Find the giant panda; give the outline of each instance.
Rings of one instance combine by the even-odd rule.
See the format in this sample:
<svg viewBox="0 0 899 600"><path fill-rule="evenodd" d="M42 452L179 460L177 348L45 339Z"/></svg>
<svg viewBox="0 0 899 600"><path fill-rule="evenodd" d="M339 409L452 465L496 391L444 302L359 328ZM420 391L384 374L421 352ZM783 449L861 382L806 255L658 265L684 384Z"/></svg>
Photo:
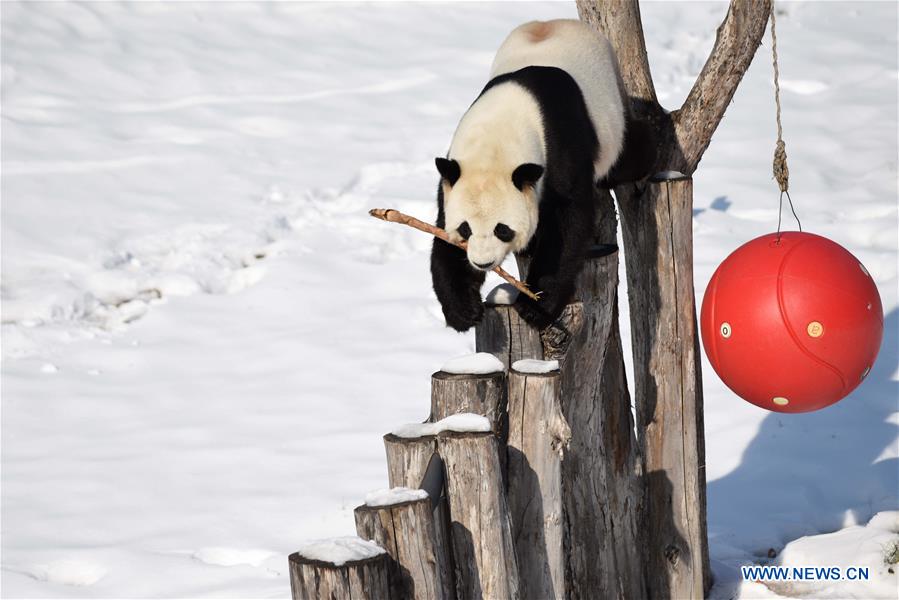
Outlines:
<svg viewBox="0 0 899 600"><path fill-rule="evenodd" d="M594 195L596 184L608 186L645 177L654 157L646 126L632 120L614 52L605 37L576 19L526 23L513 30L497 51L487 84L460 120L446 156L435 159L439 173L437 226L445 229L453 241L467 240L467 252L440 239L434 239L431 256L432 283L448 326L465 332L484 316L480 291L486 272L501 264L509 252L522 253L531 259L526 284L541 295L538 302L520 294L514 306L526 321L542 330L557 318L573 294L575 279L585 262L596 214Z"/></svg>

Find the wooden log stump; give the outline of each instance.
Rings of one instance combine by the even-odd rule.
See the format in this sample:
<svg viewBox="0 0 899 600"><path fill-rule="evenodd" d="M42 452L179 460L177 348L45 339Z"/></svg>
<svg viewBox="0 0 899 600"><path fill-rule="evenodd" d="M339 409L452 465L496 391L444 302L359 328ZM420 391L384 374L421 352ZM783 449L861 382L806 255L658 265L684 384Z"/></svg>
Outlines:
<svg viewBox="0 0 899 600"><path fill-rule="evenodd" d="M404 438L388 433L384 438L388 467L388 478L390 487L400 487L419 488L432 458L437 450L437 441L435 436L426 436L414 438ZM450 522L448 505L444 488L439 496L431 498L435 536L436 557L444 582L451 592L450 597L454 595L456 586L452 553L450 546Z"/></svg>
<svg viewBox="0 0 899 600"><path fill-rule="evenodd" d="M504 365L507 371L515 361L522 359L542 359L542 345L539 331L533 328L520 318L517 311L511 305L493 305L486 302L484 318L476 327L476 351L493 353Z"/></svg>
<svg viewBox="0 0 899 600"><path fill-rule="evenodd" d="M637 422L645 459L646 496L645 525L649 592L653 597L702 598L711 585L706 527L706 492L704 446L703 404L692 269L692 180L686 176L681 178L652 182L642 189L619 195L627 268L634 360Z"/></svg>
<svg viewBox="0 0 899 600"><path fill-rule="evenodd" d="M387 459L389 487L406 487L414 489L419 488L432 456L436 451L436 437L428 436L408 438L400 437L391 433L383 437Z"/></svg>
<svg viewBox="0 0 899 600"><path fill-rule="evenodd" d="M552 599L564 597L567 586L566 582L562 490L562 460L570 442L571 432L563 415L559 396L561 385L558 371L542 374L529 374L511 370L509 376L508 497L513 536L519 568L522 599Z"/></svg>
<svg viewBox="0 0 899 600"><path fill-rule="evenodd" d="M362 538L371 540L384 547L393 559L392 585L394 598L425 600L449 600L452 596L445 564L440 565L436 533L430 498L423 498L382 506L359 505L354 511L357 533Z"/></svg>
<svg viewBox="0 0 899 600"><path fill-rule="evenodd" d="M506 600L519 598L519 575L512 538L507 504L503 486L497 440L493 433L468 433L444 432L437 436L439 451L445 465L457 599L462 600L477 599Z"/></svg>
<svg viewBox="0 0 899 600"><path fill-rule="evenodd" d="M437 421L451 415L461 413L473 413L487 417L491 424L493 431L504 440L507 433L506 407L507 399L507 389L505 372L500 372L480 375L472 374L453 374L442 371L432 374L431 397L431 421Z"/></svg>
<svg viewBox="0 0 899 600"><path fill-rule="evenodd" d="M289 556L289 568L292 600L348 599L359 600L393 600L391 589L390 564L392 560L388 554L384 553L360 560L350 561L340 565L304 557L299 553L294 553Z"/></svg>

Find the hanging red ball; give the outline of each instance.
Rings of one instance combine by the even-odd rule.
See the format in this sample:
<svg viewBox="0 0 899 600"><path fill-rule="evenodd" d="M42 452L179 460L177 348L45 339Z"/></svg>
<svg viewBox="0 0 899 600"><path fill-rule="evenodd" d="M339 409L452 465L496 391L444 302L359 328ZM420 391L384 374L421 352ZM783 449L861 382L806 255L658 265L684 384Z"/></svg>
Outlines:
<svg viewBox="0 0 899 600"><path fill-rule="evenodd" d="M848 251L831 240L809 233L786 232L761 236L741 246L723 261L710 280L701 307L701 335L706 353L715 371L729 388L748 402L772 411L794 413L818 410L841 400L862 382L874 364L883 337L883 316L881 300L875 284L865 267Z"/></svg>

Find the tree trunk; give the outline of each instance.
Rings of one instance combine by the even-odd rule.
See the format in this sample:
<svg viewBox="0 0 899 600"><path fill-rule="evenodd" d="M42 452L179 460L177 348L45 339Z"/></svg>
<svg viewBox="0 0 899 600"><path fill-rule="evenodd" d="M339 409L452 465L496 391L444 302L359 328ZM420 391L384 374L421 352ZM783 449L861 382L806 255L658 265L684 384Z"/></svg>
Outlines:
<svg viewBox="0 0 899 600"><path fill-rule="evenodd" d="M638 435L644 457L645 491L646 572L649 595L654 598L702 598L711 586L706 529L704 440L701 383L692 274L692 182L686 177L675 181L628 184L614 189L622 217L635 369L635 393ZM596 1L576 0L580 17L605 34L615 48L633 112L654 126L658 148L655 171L678 171L688 176L695 171L762 38L771 8L771 0L732 0L710 55L682 107L668 113L658 103L650 73L637 0Z"/></svg>
<svg viewBox="0 0 899 600"><path fill-rule="evenodd" d="M450 600L452 592L449 583L449 573L444 570L447 565L440 565L435 527L430 499L424 499L378 507L360 506L354 510L357 534L361 537L375 542L385 548L393 560L393 598L422 600Z"/></svg>
<svg viewBox="0 0 899 600"><path fill-rule="evenodd" d="M350 599L359 600L392 600L390 583L389 564L392 560L386 553L367 559L349 562L341 566L305 558L297 553L289 555L289 566L292 600Z"/></svg>
<svg viewBox="0 0 899 600"><path fill-rule="evenodd" d="M650 526L646 528L647 572L649 588L660 597L701 598L709 586L708 548L706 533L705 467L701 381L692 272L692 181L688 178L649 184L639 198L623 197L621 202L629 289L633 322L633 342L638 431L642 431L646 492L646 513Z"/></svg>
<svg viewBox="0 0 899 600"><path fill-rule="evenodd" d="M491 352L510 363L521 358L560 359L560 402L563 416L571 430L570 448L561 464L561 488L563 540L566 578L565 589L555 591L559 596L569 598L641 598L646 597L637 523L637 511L640 498L639 463L617 322L618 253L597 252L587 262L578 280L575 297L558 320L538 337L530 333L510 337L499 327L491 327L494 337L478 332L479 351ZM600 219L597 224L595 241L600 244L615 244L616 226L614 206L608 192L597 191ZM523 278L527 271L527 261L519 258L519 270ZM488 307L488 312L497 313L509 309Z"/></svg>

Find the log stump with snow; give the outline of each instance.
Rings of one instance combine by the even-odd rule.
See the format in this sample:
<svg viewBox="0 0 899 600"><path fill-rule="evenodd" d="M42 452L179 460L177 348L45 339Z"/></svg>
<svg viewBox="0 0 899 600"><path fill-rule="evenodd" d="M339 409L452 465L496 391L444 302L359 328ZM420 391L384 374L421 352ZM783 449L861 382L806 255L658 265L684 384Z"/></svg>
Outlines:
<svg viewBox="0 0 899 600"><path fill-rule="evenodd" d="M520 598L519 576L502 476L497 438L492 432L461 432L445 431L438 436L439 451L445 465L447 492L451 525L450 535L454 562L457 597L461 599L478 598L505 600Z"/></svg>
<svg viewBox="0 0 899 600"><path fill-rule="evenodd" d="M439 560L439 550L431 501L426 491L400 487L372 493L366 496L365 503L354 510L357 533L360 537L371 540L383 547L394 560L392 564L392 585L394 598L422 600L449 600L452 596L447 565Z"/></svg>
<svg viewBox="0 0 899 600"><path fill-rule="evenodd" d="M561 387L557 361L524 360L514 363L509 375L508 497L513 536L520 573L521 597L526 598L559 598L565 595L566 586L562 493L562 462L570 441L571 432L563 414L559 395Z"/></svg>
<svg viewBox="0 0 899 600"><path fill-rule="evenodd" d="M437 421L458 413L472 413L486 417L490 421L493 431L504 439L506 432L506 402L507 390L504 364L493 355L486 352L448 361L439 372L432 374L431 397L431 420Z"/></svg>
<svg viewBox="0 0 899 600"><path fill-rule="evenodd" d="M436 455L437 448L435 434L438 430L432 423L405 425L384 436L384 441L387 459L389 485L393 488L398 487L417 488L421 486L429 465ZM441 572L445 573L445 584L454 592L454 572L449 537L450 525L447 501L442 487L431 499L433 523L434 523L436 556Z"/></svg>
<svg viewBox="0 0 899 600"><path fill-rule="evenodd" d="M490 291L485 300L485 312L482 321L477 325L475 338L477 352L488 352L496 356L508 371L512 363L521 359L542 359L542 349L540 333L523 320L511 305L517 297L518 291L508 284L503 284Z"/></svg>
<svg viewBox="0 0 899 600"><path fill-rule="evenodd" d="M393 600L390 571L392 559L383 548L372 542L353 536L312 542L289 556L289 569L292 600L318 600L328 598L351 598L355 600Z"/></svg>

